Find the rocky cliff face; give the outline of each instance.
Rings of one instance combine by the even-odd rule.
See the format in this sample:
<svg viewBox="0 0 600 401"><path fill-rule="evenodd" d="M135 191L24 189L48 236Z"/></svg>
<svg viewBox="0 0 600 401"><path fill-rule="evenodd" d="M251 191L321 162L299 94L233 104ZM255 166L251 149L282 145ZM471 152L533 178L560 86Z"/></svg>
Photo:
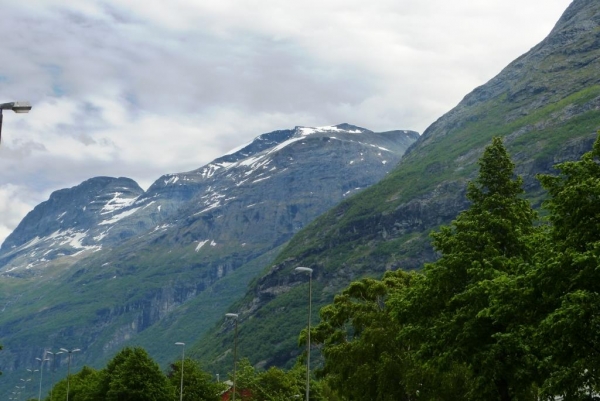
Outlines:
<svg viewBox="0 0 600 401"><path fill-rule="evenodd" d="M332 300L333 294L354 280L365 275L378 275L389 269L417 269L436 257L428 241L428 233L440 225L447 223L468 206L464 195L466 182L476 176L478 158L493 136L502 136L517 165L517 172L524 177L527 193L535 206L539 206L544 195L534 174L550 172L556 162L575 159L590 148L600 124L600 2L593 0L574 0L546 39L509 65L496 77L467 95L459 105L432 124L410 149L395 170L376 185L335 207L293 238L264 275L260 277L246 294L244 302L234 307L241 313L241 328L250 335L240 338L240 347L247 349L252 362L264 365L287 363L297 352L295 341L291 341L306 324L301 311L306 304L290 302L295 297L304 297L306 277L296 275L292 269L298 265L314 268L315 290L312 297L317 307ZM224 337L228 333L218 326L198 346L197 353L209 361L219 361L224 349L209 339L218 332ZM257 342L268 341L275 345L269 350L255 351ZM287 330L265 333L263 329L285 326Z"/></svg>
<svg viewBox="0 0 600 401"><path fill-rule="evenodd" d="M279 248L317 216L341 201L380 180L397 164L405 151L419 137L414 131L394 131L378 133L346 124L316 128L300 127L261 135L249 144L194 171L162 176L145 193L131 179L99 177L91 179L73 188L58 191L28 214L0 248L0 280L5 290L0 296L4 306L0 318L0 332L5 350L0 356L5 378L21 365L43 354L44 350L70 345L83 349L79 359L93 365L100 363L124 345L133 343L145 346L159 361L170 357L173 351L164 345L175 340L190 342L220 318L228 306L243 293L248 283L271 262Z"/></svg>
<svg viewBox="0 0 600 401"><path fill-rule="evenodd" d="M313 128L300 127L264 134L243 148L222 157L195 171L166 175L160 178L145 192L132 179L101 177L93 178L73 188L60 190L30 212L0 248L0 269L13 275L22 274L24 267L31 275L61 257L88 254L117 245L128 239L154 232L160 232L195 225L194 234L187 235L188 239L193 237L200 247L225 233L251 233L250 240L272 242L271 232L292 234L317 215L343 198L374 183L396 164L408 146L418 138L418 134L411 131L397 131L378 133L345 124L333 127ZM271 226L256 230L252 222L264 223L272 217ZM219 224L212 224L215 217L220 219ZM292 204L301 198L303 203Z"/></svg>
<svg viewBox="0 0 600 401"><path fill-rule="evenodd" d="M73 188L60 190L53 193L47 201L39 205L24 218L16 229L7 237L0 251L0 265L10 264L13 268L24 267L28 269L65 255L73 255L88 250L97 250L101 249L106 230L113 220L118 219L123 210L127 210L144 191L133 180L126 178L95 177ZM113 237L126 237L129 233L121 230Z"/></svg>

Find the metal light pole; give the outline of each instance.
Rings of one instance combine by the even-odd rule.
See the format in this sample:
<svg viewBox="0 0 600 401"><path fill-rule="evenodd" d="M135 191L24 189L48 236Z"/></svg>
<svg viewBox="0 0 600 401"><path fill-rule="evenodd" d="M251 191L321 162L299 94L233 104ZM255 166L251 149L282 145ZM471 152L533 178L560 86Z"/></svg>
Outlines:
<svg viewBox="0 0 600 401"><path fill-rule="evenodd" d="M181 342L176 342L175 345L180 346L182 346L182 351L181 370L181 375L180 394L180 401L182 401L183 391L183 382L184 362L184 357L185 343Z"/></svg>
<svg viewBox="0 0 600 401"><path fill-rule="evenodd" d="M61 351L54 353L50 351L46 351L46 353L52 355L52 361L50 369L51 377L50 397L50 401L52 401L53 387L54 386L53 379L53 371L55 364L55 359L56 355L57 355L65 353Z"/></svg>
<svg viewBox="0 0 600 401"><path fill-rule="evenodd" d="M21 386L15 386L15 387L17 390L17 392L12 392L14 393L18 400L20 398L20 394L25 393L25 385ZM20 380L24 381L26 380L22 379Z"/></svg>
<svg viewBox="0 0 600 401"><path fill-rule="evenodd" d="M233 383L233 396L232 401L235 401L236 395L236 380L237 358L237 348L238 326L238 314L230 313L226 313L225 316L230 318L234 318L235 320L235 324L234 347L234 360Z"/></svg>
<svg viewBox="0 0 600 401"><path fill-rule="evenodd" d="M43 368L43 364L45 361L49 361L51 359L46 358L42 359L40 358L36 358L36 360L40 361L40 377L39 386L38 401L41 401L41 390L42 386Z"/></svg>
<svg viewBox="0 0 600 401"><path fill-rule="evenodd" d="M2 118L2 110L12 110L17 113L28 113L32 107L30 103L26 101L19 101L15 102L4 103L0 104L0 139L1 141Z"/></svg>
<svg viewBox="0 0 600 401"><path fill-rule="evenodd" d="M307 358L306 381L306 401L309 401L310 383L310 338L311 322L312 284L312 275L313 269L305 267L296 267L295 270L299 272L307 272L309 275L309 293L308 316L307 344Z"/></svg>
<svg viewBox="0 0 600 401"><path fill-rule="evenodd" d="M72 357L72 353L81 351L78 349L68 350L64 348L59 349L64 352L68 353L69 358L68 361L68 367L67 384L67 388L66 401L70 400L69 399L69 395L70 367Z"/></svg>
<svg viewBox="0 0 600 401"><path fill-rule="evenodd" d="M11 393L15 395L15 399L17 399L18 400L22 391L24 392L24 390L25 386L19 387L21 386L15 386L15 388L19 391Z"/></svg>
<svg viewBox="0 0 600 401"><path fill-rule="evenodd" d="M33 382L35 372L38 372L38 369L33 370L31 369L26 369L27 371L31 373L31 378L26 380L22 379L21 380L25 382L24 385L27 382L31 381L33 392L35 392L35 385Z"/></svg>

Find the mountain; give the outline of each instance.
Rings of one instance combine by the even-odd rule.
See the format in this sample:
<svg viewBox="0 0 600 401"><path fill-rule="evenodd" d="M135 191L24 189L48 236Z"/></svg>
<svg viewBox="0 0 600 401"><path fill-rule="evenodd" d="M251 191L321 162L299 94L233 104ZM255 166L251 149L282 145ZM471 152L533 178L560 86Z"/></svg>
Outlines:
<svg viewBox="0 0 600 401"><path fill-rule="evenodd" d="M7 238L0 249L0 265L3 273L20 274L24 268L29 272L43 268L54 260L97 251L117 245L123 241L153 231L163 232L191 215L200 216L206 223L216 210L225 223L211 225L210 232L218 237L238 223L228 218L242 211L248 216L248 209L252 209L253 219L263 221L277 214L283 226L276 228L293 234L309 219L324 211L322 202L332 205L341 199L373 183L395 165L408 146L417 139L418 134L412 131L395 131L376 133L346 124L336 126L316 128L297 127L293 130L283 130L261 135L249 144L194 171L162 176L145 192L132 180L124 178L95 177L73 188L56 191L49 199L36 207ZM296 198L315 198L288 210L279 210L292 194ZM245 229L252 231L252 239L257 240L251 219L246 216ZM312 178L320 178L314 181L315 188L305 184ZM209 239L198 239L200 249ZM270 222L273 229L276 222Z"/></svg>
<svg viewBox="0 0 600 401"><path fill-rule="evenodd" d="M316 217L339 202L380 180L397 164L406 150L420 136L414 131L375 132L346 124L313 128L301 127L262 134L249 143L191 172L163 175L144 192L133 180L126 178L94 177L72 188L57 191L31 211L5 241L0 250L0 278L2 309L0 316L0 335L4 349L0 356L5 382L10 384L19 370L29 366L48 349L80 347L79 364L100 365L124 345L142 345L163 363L179 351L171 346L174 341L192 342L219 319L231 303L244 293L248 283L268 265L287 241Z"/></svg>
<svg viewBox="0 0 600 401"><path fill-rule="evenodd" d="M239 353L258 366L289 365L302 349L297 344L298 334L306 324L307 304L307 275L293 272L296 266L313 268L313 311L332 301L334 294L354 280L366 276L380 276L385 270L421 268L424 263L435 260L436 255L429 243L429 232L448 222L468 206L465 196L466 183L477 175L477 160L494 135L502 137L517 166L517 172L524 177L527 196L537 208L545 196L534 175L549 172L557 162L576 159L590 149L600 124L600 3L596 0L574 0L545 39L509 65L487 83L468 94L456 107L434 122L408 151L397 167L377 184L336 206L294 236L263 275L249 288L243 299L229 308L240 315ZM195 344L193 353L215 369L221 366L232 341L230 327L220 323ZM319 315L315 312L311 318L316 322Z"/></svg>

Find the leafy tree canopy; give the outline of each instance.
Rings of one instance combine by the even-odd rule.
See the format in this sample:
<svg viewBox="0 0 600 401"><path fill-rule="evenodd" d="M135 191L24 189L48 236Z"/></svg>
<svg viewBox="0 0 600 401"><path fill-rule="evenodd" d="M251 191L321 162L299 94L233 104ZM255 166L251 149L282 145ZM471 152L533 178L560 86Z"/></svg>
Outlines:
<svg viewBox="0 0 600 401"><path fill-rule="evenodd" d="M183 395L182 399L185 401L219 401L219 395L227 388L221 383L214 383L210 374L202 370L198 362L190 359L185 359L183 365ZM176 389L177 396L179 396L181 387L181 371L182 363L180 361L170 364L170 370L167 376L172 387Z"/></svg>

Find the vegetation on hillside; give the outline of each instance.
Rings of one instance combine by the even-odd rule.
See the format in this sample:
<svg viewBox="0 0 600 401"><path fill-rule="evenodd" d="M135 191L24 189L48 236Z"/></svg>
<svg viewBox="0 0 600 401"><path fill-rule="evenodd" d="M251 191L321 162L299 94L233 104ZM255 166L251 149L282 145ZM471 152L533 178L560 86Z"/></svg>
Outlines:
<svg viewBox="0 0 600 401"><path fill-rule="evenodd" d="M311 331L312 345L318 348L322 359L311 384L311 400L439 401L452 400L483 401L596 400L600 391L600 206L600 132L592 150L577 160L556 165L558 175L538 176L548 195L546 217L541 221L523 196L522 179L514 175L514 166L501 140L494 137L479 161L479 176L468 185L467 195L472 204L450 224L432 234L434 246L441 256L436 262L427 264L421 272L389 271L381 279L363 278L353 282L320 311L321 321ZM69 399L74 400L174 400L179 393L181 362L174 363L165 376L142 348L125 348L100 371L85 367L71 378ZM287 371L273 367L260 372L245 358L238 364L236 380L239 400L289 400L303 397L305 372L302 359ZM184 360L183 398L187 400L216 400L228 387L214 381L192 360ZM66 395L66 378L53 388L54 397ZM306 332L301 332L299 344L303 344Z"/></svg>
<svg viewBox="0 0 600 401"><path fill-rule="evenodd" d="M600 137L579 161L561 163L556 167L561 174L539 176L540 181L549 193L547 218L536 225L535 214L528 203L521 198L521 180L513 174L514 166L500 140L495 137L480 160L480 176L467 187L472 206L451 223L432 235L436 249L441 255L438 261L426 265L423 273L387 272L382 280L364 279L354 282L321 311L321 322L314 330L314 343L321 345L324 362L321 375L330 387L347 400L537 400L598 400L600 359L600 317L600 272Z"/></svg>

